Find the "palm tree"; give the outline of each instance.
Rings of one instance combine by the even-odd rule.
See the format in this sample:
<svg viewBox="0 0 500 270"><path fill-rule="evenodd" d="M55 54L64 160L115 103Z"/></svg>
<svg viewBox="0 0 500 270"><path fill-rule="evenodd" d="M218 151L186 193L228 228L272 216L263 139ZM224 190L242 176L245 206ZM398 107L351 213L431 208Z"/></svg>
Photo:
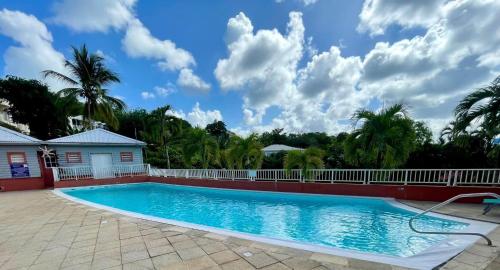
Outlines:
<svg viewBox="0 0 500 270"><path fill-rule="evenodd" d="M308 170L313 169L320 169L324 168L324 163L322 159L325 153L320 149L315 147L311 147L303 151L299 150L295 150L289 151L286 155L284 159L284 167L287 171L291 171L293 169L302 169L302 175L306 176Z"/></svg>
<svg viewBox="0 0 500 270"><path fill-rule="evenodd" d="M103 88L114 82L120 82L118 75L104 66L104 58L96 54L90 54L84 44L80 49L73 47L73 61L65 60L64 64L70 74L70 76L51 70L42 71L45 77L52 77L60 80L72 86L59 90L58 94L63 97L72 97L84 99L85 109L83 113L84 118L87 119L89 126L93 119L99 118L106 122L111 126L116 128L119 123L113 112L114 109L123 110L126 106L124 102L120 99L108 96L108 89Z"/></svg>
<svg viewBox="0 0 500 270"><path fill-rule="evenodd" d="M472 93L463 98L462 100L455 109L455 115L457 120L458 128L465 130L472 122L483 121L482 128L491 129L497 129L500 124L500 76L497 76L490 85L477 89Z"/></svg>
<svg viewBox="0 0 500 270"><path fill-rule="evenodd" d="M211 165L219 163L219 148L216 139L205 131L204 129L198 128L193 128L190 132L186 137L186 139L183 144L183 151L185 162L188 167L192 167L192 164L198 161L201 163L202 168L207 168Z"/></svg>
<svg viewBox="0 0 500 270"><path fill-rule="evenodd" d="M226 161L229 168L246 169L255 169L259 168L262 164L263 159L262 144L258 140L257 134L251 134L248 138L243 138L236 136L231 137L228 148L226 151Z"/></svg>
<svg viewBox="0 0 500 270"><path fill-rule="evenodd" d="M182 130L182 122L178 118L168 115L167 116L167 112L172 109L170 105L166 105L153 110L148 118L147 131L140 133L146 140L154 143L160 150L164 150L167 162L167 168L170 169L170 158L169 149L171 146L179 141L180 134Z"/></svg>
<svg viewBox="0 0 500 270"><path fill-rule="evenodd" d="M396 104L388 108L382 110L378 113L362 109L354 113L353 118L356 124L362 122L361 127L353 131L347 138L344 144L345 154L346 160L353 165L360 166L373 166L376 168L389 168L398 166L404 163L415 146L415 133L412 120L408 116L407 110L405 106L401 104Z"/></svg>

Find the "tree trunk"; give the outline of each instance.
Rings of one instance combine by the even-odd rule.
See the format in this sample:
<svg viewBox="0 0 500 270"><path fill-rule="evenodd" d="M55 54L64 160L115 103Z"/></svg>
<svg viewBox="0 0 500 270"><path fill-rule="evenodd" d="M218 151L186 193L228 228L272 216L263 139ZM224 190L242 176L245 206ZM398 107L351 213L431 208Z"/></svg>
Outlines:
<svg viewBox="0 0 500 270"><path fill-rule="evenodd" d="M91 106L90 102L87 102L87 112L88 116L87 114L88 125L89 129L92 129L92 125L91 112Z"/></svg>
<svg viewBox="0 0 500 270"><path fill-rule="evenodd" d="M168 146L166 145L165 145L167 160L167 168L170 169L170 165L169 154Z"/></svg>

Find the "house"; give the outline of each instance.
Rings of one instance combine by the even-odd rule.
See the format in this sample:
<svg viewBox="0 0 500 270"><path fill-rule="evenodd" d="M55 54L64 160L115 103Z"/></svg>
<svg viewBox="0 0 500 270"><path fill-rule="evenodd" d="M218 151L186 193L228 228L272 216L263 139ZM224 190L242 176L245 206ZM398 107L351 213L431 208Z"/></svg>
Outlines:
<svg viewBox="0 0 500 270"><path fill-rule="evenodd" d="M146 145L144 142L123 136L100 128L95 129L72 135L49 140L44 142L53 154L48 163L48 167L86 167L92 169L94 178L106 178L106 173L110 173L108 168L124 165L136 165L143 164L142 148Z"/></svg>
<svg viewBox="0 0 500 270"><path fill-rule="evenodd" d="M302 151L305 149L293 147L285 145L279 144L274 144L265 147L261 150L263 151L265 156L268 156L272 154L278 153L284 151L290 151L295 150Z"/></svg>
<svg viewBox="0 0 500 270"><path fill-rule="evenodd" d="M28 134L30 130L29 129L28 125L13 122L11 116L8 111L10 107L10 105L6 100L2 99L0 99L0 122L7 124L16 128L24 133Z"/></svg>
<svg viewBox="0 0 500 270"><path fill-rule="evenodd" d="M44 179L43 181L38 154L39 148L42 142L39 140L29 136L0 126L0 191L11 190L31 189L44 188Z"/></svg>
<svg viewBox="0 0 500 270"><path fill-rule="evenodd" d="M77 115L79 116L69 116L68 119L68 123L71 129L72 128L74 130L83 130L85 127L84 123L85 125L84 119L82 115ZM106 124L102 122L92 120L91 122L92 124L92 128L106 128Z"/></svg>

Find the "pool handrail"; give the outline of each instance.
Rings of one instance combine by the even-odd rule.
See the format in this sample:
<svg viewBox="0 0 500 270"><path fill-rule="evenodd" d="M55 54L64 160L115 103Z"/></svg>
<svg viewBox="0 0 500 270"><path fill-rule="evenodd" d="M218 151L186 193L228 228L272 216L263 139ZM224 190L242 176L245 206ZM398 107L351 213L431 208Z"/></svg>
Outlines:
<svg viewBox="0 0 500 270"><path fill-rule="evenodd" d="M415 232L423 234L436 234L459 235L472 235L481 237L487 241L488 246L492 246L492 242L486 235L479 233L475 233L469 232L465 233L461 232L442 232L424 231L420 231L415 228L412 222L419 217L424 215L429 212L433 210L448 204L462 198L481 197L492 197L500 199L500 195L495 193L487 192L485 193L472 193L460 194L453 197L426 210L410 218L409 223L410 228Z"/></svg>

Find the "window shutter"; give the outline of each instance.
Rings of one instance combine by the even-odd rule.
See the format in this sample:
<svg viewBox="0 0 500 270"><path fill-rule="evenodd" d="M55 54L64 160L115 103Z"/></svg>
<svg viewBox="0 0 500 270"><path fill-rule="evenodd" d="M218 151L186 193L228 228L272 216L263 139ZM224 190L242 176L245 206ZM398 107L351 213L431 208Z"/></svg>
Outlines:
<svg viewBox="0 0 500 270"><path fill-rule="evenodd" d="M81 153L79 152L67 152L66 155L66 159L67 163L82 163Z"/></svg>
<svg viewBox="0 0 500 270"><path fill-rule="evenodd" d="M122 152L120 153L121 161L122 162L132 162L133 160L133 153L131 152Z"/></svg>

